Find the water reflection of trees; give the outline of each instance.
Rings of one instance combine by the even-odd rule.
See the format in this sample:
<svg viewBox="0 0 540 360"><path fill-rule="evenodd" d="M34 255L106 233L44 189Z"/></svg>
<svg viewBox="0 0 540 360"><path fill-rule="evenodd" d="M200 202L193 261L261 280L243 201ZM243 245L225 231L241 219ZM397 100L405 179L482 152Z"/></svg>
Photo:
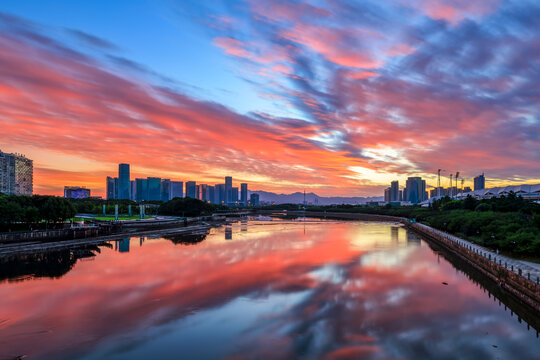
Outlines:
<svg viewBox="0 0 540 360"><path fill-rule="evenodd" d="M180 244L181 245L193 245L201 242L206 238L207 234L208 233L194 233L196 234L191 234L171 235L163 236L163 238L171 241L176 245Z"/></svg>
<svg viewBox="0 0 540 360"><path fill-rule="evenodd" d="M0 259L0 281L23 281L28 279L44 277L59 278L68 273L79 259L88 258L92 258L102 251L97 245L88 245L78 248L44 252L40 253L25 254L17 255Z"/></svg>

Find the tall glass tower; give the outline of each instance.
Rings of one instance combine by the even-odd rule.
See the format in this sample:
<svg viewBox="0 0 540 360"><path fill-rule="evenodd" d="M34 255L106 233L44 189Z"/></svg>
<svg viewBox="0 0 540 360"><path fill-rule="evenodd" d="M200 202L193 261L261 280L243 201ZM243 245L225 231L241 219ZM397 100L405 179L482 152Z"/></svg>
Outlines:
<svg viewBox="0 0 540 360"><path fill-rule="evenodd" d="M130 190L131 186L130 181L130 165L128 164L119 164L119 174L118 178L119 183L118 188L119 186L118 193L118 199L130 199Z"/></svg>
<svg viewBox="0 0 540 360"><path fill-rule="evenodd" d="M225 192L224 196L225 196L224 202L225 200L225 205L228 205L230 201L231 203L232 201L232 196L231 191L232 193L232 177L228 176L226 176L225 179Z"/></svg>

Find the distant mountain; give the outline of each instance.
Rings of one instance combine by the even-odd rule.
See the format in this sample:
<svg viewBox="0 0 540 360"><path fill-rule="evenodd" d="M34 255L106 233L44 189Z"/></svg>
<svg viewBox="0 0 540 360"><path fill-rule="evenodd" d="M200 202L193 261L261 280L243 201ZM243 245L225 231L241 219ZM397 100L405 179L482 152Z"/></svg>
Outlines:
<svg viewBox="0 0 540 360"><path fill-rule="evenodd" d="M323 197L313 193L306 193L306 203L314 205L352 204L364 204L370 201L383 201L383 197ZM274 202L277 204L291 203L296 204L302 204L304 200L304 195L302 192L298 192L290 194L277 194L272 192L260 191L250 191L250 193L255 193L259 195L259 200L262 202Z"/></svg>

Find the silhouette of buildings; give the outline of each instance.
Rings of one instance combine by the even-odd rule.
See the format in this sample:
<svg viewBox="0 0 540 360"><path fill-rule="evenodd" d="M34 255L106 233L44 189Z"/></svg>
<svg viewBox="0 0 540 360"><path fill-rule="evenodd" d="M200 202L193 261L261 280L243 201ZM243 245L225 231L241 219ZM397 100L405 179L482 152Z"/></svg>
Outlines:
<svg viewBox="0 0 540 360"><path fill-rule="evenodd" d="M259 194L253 193L250 196L250 205L253 206L259 206L260 203L259 198Z"/></svg>
<svg viewBox="0 0 540 360"><path fill-rule="evenodd" d="M233 206L248 206L248 183L241 183L240 188L232 186L232 177L229 176L225 177L225 183L212 185L204 184L197 184L196 181L173 181L170 179L163 179L158 177L138 178L133 181L129 180L130 176L130 164L119 164L119 170L118 177L107 177L106 182L106 191L107 199L124 199L126 194L124 187L126 180L128 184L127 198L138 202L149 201L168 201L176 197L189 197L216 204L221 204Z"/></svg>
<svg viewBox="0 0 540 360"><path fill-rule="evenodd" d="M474 191L481 190L485 189L485 177L483 173L482 174L475 177L474 180Z"/></svg>

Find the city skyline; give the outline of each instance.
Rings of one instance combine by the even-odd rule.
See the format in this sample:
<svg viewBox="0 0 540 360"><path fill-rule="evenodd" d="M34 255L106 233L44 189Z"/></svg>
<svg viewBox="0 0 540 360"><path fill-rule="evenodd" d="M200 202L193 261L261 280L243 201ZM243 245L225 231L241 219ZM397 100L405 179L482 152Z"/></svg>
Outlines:
<svg viewBox="0 0 540 360"><path fill-rule="evenodd" d="M61 195L66 184L89 187L94 195L106 197L103 180L120 159L139 169L132 177L158 173L163 178L199 179L204 183L218 183L227 174L257 190L290 193L306 188L321 195L380 196L392 179L404 183L408 177L421 176L429 184L436 184L437 169L446 169L446 175L460 171L466 186L473 188L473 178L484 171L490 175L486 187L540 183L540 151L537 74L539 67L534 53L540 32L532 20L540 14L540 5L532 1L512 1L366 2L237 1L208 4L193 2L140 2L134 7L125 2L40 2L5 0L0 7L0 93L1 151L22 154L34 161L34 193Z"/></svg>

